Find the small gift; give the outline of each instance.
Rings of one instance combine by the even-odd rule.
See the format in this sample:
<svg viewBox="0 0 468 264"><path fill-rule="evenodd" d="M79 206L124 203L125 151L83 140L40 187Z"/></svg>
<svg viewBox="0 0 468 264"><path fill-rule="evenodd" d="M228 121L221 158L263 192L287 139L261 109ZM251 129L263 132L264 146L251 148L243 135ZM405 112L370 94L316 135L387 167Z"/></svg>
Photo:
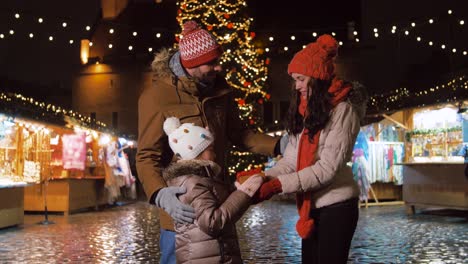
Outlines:
<svg viewBox="0 0 468 264"><path fill-rule="evenodd" d="M236 180L241 184L247 180L250 176L256 175L260 175L263 177L265 177L264 173L263 173L261 168L257 168L253 169L250 169L252 170L238 172L236 175Z"/></svg>

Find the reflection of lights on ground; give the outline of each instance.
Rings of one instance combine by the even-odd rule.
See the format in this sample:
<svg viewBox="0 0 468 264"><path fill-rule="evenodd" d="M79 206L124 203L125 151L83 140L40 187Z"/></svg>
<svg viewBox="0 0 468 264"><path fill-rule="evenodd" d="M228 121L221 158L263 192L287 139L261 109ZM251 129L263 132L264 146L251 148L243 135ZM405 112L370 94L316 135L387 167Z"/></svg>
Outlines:
<svg viewBox="0 0 468 264"><path fill-rule="evenodd" d="M253 227L265 224L266 216L264 211L262 207L257 206L253 206L255 207L252 207L249 214L244 223L244 226L247 227Z"/></svg>
<svg viewBox="0 0 468 264"><path fill-rule="evenodd" d="M138 241L140 240L136 235L141 233L137 225L135 216L130 214L129 214L119 218L119 232L114 232L116 231L114 226L115 222L111 223L103 223L95 233L95 237L93 235L91 244L96 245L101 245L96 250L95 255L99 257L98 263L109 263L109 260L127 260L125 261L135 260L133 256L134 252L138 246Z"/></svg>

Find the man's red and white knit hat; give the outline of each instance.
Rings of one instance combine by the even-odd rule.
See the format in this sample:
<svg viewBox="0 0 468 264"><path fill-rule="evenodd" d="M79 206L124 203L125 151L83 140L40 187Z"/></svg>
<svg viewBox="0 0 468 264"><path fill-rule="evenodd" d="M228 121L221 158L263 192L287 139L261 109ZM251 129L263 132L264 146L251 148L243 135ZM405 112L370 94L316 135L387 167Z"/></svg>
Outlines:
<svg viewBox="0 0 468 264"><path fill-rule="evenodd" d="M223 51L221 46L217 42L214 36L207 31L200 28L196 22L191 20L184 23L183 26L182 37L179 42L180 57L182 65L186 68L193 68L205 64L218 58L221 56Z"/></svg>

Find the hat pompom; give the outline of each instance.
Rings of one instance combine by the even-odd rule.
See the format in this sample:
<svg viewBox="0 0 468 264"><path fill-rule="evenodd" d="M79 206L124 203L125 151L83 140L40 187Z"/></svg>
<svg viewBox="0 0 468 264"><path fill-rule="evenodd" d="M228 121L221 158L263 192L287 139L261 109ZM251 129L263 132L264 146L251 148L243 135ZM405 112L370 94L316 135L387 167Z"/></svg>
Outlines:
<svg viewBox="0 0 468 264"><path fill-rule="evenodd" d="M166 119L163 125L163 128L166 134L169 135L174 131L181 126L180 120L178 118L174 117L170 117Z"/></svg>
<svg viewBox="0 0 468 264"><path fill-rule="evenodd" d="M189 21L188 21L183 24L183 28L182 35L184 35L190 32L199 28L199 27L196 21L191 20Z"/></svg>
<svg viewBox="0 0 468 264"><path fill-rule="evenodd" d="M338 48L338 43L335 38L334 39L331 35L325 34L324 34L317 39L317 42L320 47L327 52L327 56L331 56L332 57L336 56Z"/></svg>

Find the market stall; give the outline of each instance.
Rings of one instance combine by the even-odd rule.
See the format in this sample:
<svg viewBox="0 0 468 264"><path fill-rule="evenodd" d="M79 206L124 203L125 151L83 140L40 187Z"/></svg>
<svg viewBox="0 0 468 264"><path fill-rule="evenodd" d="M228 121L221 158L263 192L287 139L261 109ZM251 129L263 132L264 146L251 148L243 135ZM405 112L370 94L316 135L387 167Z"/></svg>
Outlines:
<svg viewBox="0 0 468 264"><path fill-rule="evenodd" d="M402 203L402 171L400 166L394 165L401 162L405 159L405 150L402 130L392 121L393 117L383 119L379 122L362 127L357 139L353 152L353 160L352 167L355 179L360 187L360 200L364 206L376 205ZM374 201L369 204L369 200Z"/></svg>
<svg viewBox="0 0 468 264"><path fill-rule="evenodd" d="M29 129L21 126L17 126L13 118L0 114L0 228L21 224L23 223L24 209L24 187L30 182L34 182L39 181L41 167L38 167L33 158L40 159L40 152L35 152L35 157L29 145L24 148L22 142L18 139L29 133ZM41 143L35 142L39 145ZM29 140L27 143L31 143Z"/></svg>
<svg viewBox="0 0 468 264"><path fill-rule="evenodd" d="M129 163L123 151L128 144L125 139L115 137L109 133L96 129L91 129L85 125L90 124L99 128L96 123L84 122L90 119L69 111L54 106L36 102L32 99L16 95L1 94L0 104L0 138L0 227L21 224L23 217L24 211L47 211L62 212L66 214L84 209L93 208L103 204L112 204L125 193L127 198L134 199L134 178L129 167Z"/></svg>
<svg viewBox="0 0 468 264"><path fill-rule="evenodd" d="M25 192L25 211L43 211L46 204L49 211L56 212L62 212L67 215L84 209L95 208L105 204L112 204L122 195L121 188L134 188L134 179L129 168L128 161L123 154L122 144L109 135L82 128L72 130L59 128L52 130L50 150L51 156L49 173L43 180L45 184L26 187ZM129 196L134 199L134 195Z"/></svg>
<svg viewBox="0 0 468 264"><path fill-rule="evenodd" d="M438 207L460 209L468 209L468 176L465 171L467 165L464 161L463 150L467 147L468 137L467 123L468 117L456 105L444 104L430 107L408 110L412 112L410 123L411 130L406 132L406 140L409 151L409 160L401 164L403 171L403 198L407 206L407 213L414 213L416 207Z"/></svg>

